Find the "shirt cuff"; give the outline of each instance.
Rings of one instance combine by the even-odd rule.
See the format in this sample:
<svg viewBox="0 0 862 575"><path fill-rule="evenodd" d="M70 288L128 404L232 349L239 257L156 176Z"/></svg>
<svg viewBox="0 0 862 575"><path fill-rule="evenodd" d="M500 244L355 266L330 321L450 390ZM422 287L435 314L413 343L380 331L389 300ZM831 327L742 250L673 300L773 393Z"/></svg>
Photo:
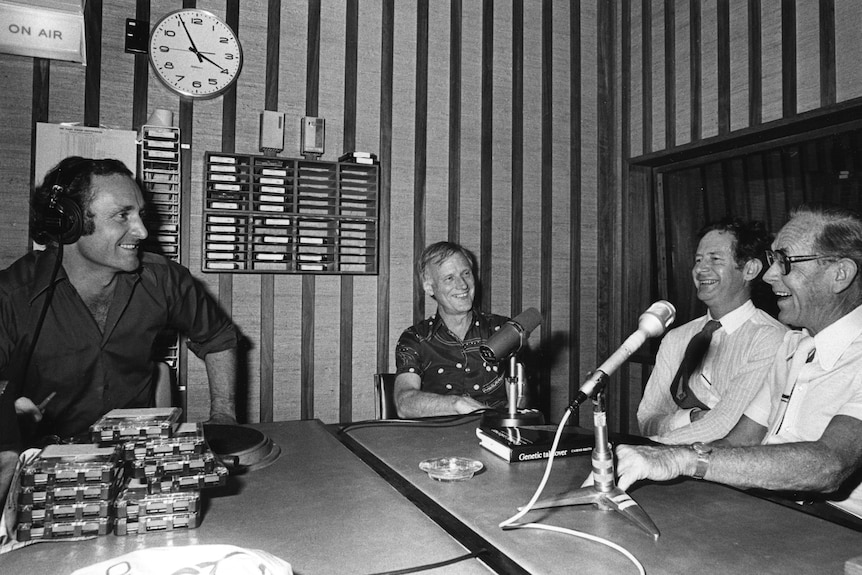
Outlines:
<svg viewBox="0 0 862 575"><path fill-rule="evenodd" d="M691 414L696 408L685 409L679 410L672 415L670 419L670 429L667 431L672 431L691 424L692 423Z"/></svg>

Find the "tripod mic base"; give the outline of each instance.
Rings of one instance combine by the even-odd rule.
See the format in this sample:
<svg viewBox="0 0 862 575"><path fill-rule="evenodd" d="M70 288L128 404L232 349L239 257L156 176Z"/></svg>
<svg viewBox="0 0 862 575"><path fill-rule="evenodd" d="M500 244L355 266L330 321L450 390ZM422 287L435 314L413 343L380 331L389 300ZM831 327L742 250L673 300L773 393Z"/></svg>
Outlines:
<svg viewBox="0 0 862 575"><path fill-rule="evenodd" d="M483 427L519 427L544 424L544 416L539 410L524 409L526 410L518 410L514 415L507 412L497 411L484 413L480 425Z"/></svg>

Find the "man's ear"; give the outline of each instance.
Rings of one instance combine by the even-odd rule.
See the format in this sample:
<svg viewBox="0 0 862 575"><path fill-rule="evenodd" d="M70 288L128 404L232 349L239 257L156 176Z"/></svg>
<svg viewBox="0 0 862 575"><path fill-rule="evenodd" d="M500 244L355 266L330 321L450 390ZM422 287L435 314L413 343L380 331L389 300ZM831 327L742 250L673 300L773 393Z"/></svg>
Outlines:
<svg viewBox="0 0 862 575"><path fill-rule="evenodd" d="M835 268L832 276L834 284L833 292L838 294L842 292L854 283L859 272L856 262L849 258L842 258L833 264Z"/></svg>
<svg viewBox="0 0 862 575"><path fill-rule="evenodd" d="M432 282L427 279L423 279L423 289L426 295L433 298L434 296L433 286Z"/></svg>
<svg viewBox="0 0 862 575"><path fill-rule="evenodd" d="M743 279L746 281L753 281L759 276L763 268L763 263L760 259L752 258L745 263L743 269Z"/></svg>

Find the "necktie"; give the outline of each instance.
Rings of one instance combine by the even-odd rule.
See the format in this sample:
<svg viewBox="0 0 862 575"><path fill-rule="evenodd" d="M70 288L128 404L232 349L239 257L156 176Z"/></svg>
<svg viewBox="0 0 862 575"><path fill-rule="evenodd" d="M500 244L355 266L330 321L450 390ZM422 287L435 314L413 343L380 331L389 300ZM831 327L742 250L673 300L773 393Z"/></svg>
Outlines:
<svg viewBox="0 0 862 575"><path fill-rule="evenodd" d="M789 402L798 379L800 372L805 364L811 362L815 354L814 342L814 338L806 335L803 335L799 342L791 360L788 376L775 416L762 443L766 443L771 436L777 434L783 422Z"/></svg>
<svg viewBox="0 0 862 575"><path fill-rule="evenodd" d="M670 391L675 402L683 409L696 408L708 411L709 407L702 403L690 389L689 380L692 374L699 368L709 348L713 333L722 326L718 320L710 320L705 325L702 330L691 339L686 349L680 366L671 384Z"/></svg>

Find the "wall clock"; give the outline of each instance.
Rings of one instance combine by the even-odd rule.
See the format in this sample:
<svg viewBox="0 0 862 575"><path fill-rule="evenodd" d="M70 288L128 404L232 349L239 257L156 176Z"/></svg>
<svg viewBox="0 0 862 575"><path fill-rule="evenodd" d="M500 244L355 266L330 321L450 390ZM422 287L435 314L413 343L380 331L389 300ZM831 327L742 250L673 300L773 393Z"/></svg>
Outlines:
<svg viewBox="0 0 862 575"><path fill-rule="evenodd" d="M212 13L197 9L182 9L167 14L157 21L151 32L148 47L149 60L155 74L166 87L182 96L198 99L212 98L222 94L238 79L243 61L241 45L236 35L226 23Z"/></svg>

